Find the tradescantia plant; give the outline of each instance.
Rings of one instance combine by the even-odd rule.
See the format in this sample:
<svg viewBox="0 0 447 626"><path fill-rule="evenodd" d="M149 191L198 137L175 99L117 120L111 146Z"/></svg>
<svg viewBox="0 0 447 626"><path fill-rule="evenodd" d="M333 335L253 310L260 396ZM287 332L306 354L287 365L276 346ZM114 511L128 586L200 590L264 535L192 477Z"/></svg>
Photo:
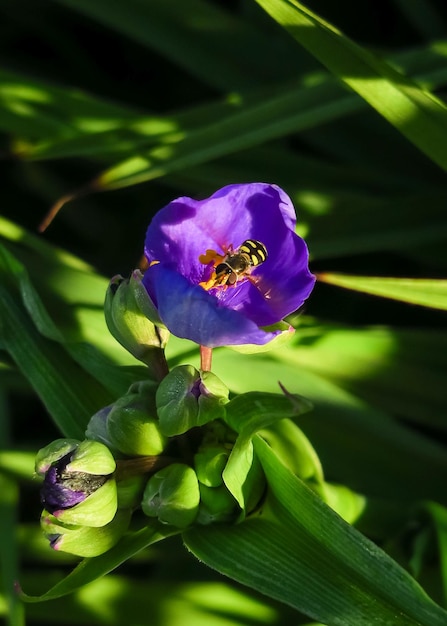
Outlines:
<svg viewBox="0 0 447 626"><path fill-rule="evenodd" d="M366 3L359 8L346 0L302 4L296 0L201 0L53 1L40 3L37 19L30 0L20 0L0 9L4 31L0 77L0 128L5 172L0 189L3 216L0 222L0 615L11 626L45 626L181 625L290 624L434 626L447 624L445 399L447 290L445 180L447 138L445 8L441 1ZM40 231L65 207L49 230L38 237L30 233L58 196ZM75 249L92 266L66 252ZM119 193L89 193L120 188Z"/></svg>
<svg viewBox="0 0 447 626"><path fill-rule="evenodd" d="M72 572L40 597L21 595L28 602L53 599L67 594L106 573L143 548L172 535L181 534L184 544L201 560L221 572L328 624L366 624L375 610L381 624L442 624L445 615L392 559L349 526L362 513L366 502L361 495L326 481L317 454L298 425L300 416L312 409L309 401L281 387L281 393L251 392L230 397L226 386L212 371L212 348L228 344L239 348L250 342L251 352L277 345L278 336L293 337L293 328L274 328L310 295L315 281L309 270L306 243L294 233L295 211L289 198L278 186L255 183L227 186L201 202L184 197L173 201L157 214L148 228L145 246L147 268L144 273L134 271L129 281L116 276L110 283L105 304L105 316L110 331L126 350L146 364L145 376L88 420L84 440L58 439L38 452L35 472L43 478L41 527L52 549L88 558ZM184 364L170 367L165 352L170 334L195 342L201 358L200 369ZM324 584L325 596L302 591L303 576L315 591ZM342 593L352 606L347 616L337 604ZM358 573L368 567L366 587ZM383 580L389 580L389 591L383 594ZM330 529L330 543L321 525Z"/></svg>
<svg viewBox="0 0 447 626"><path fill-rule="evenodd" d="M281 319L302 305L316 281L308 269L308 252L304 240L295 234L295 211L290 199L278 186L256 183L227 186L201 202L186 197L175 200L157 214L148 228L145 249L148 267L142 276L135 271L130 280L113 278L105 302L105 317L112 334L126 348L148 366L147 379L131 385L127 393L92 416L86 428L86 441L58 440L38 452L35 472L44 478L41 492L43 505L42 527L53 548L86 557L103 554L119 540L118 528L127 531L121 520L123 510L142 513L176 529L219 522L233 524L259 512L265 494L266 478L253 448L253 435L278 421L308 410L310 404L291 395L267 398L246 395L229 401L229 389L210 371L212 347L226 345L276 345L279 335L292 336L294 330ZM163 352L170 333L197 343L201 351L201 370L183 364L170 371ZM132 501L120 496L123 481L126 490L131 479L135 488ZM321 488L322 476L312 470L309 475L296 473ZM242 400L248 402L244 415L233 416L233 406ZM282 441L280 433L278 445L289 445L291 457L300 456L299 446L294 454L292 437ZM91 528L102 527L102 541L91 542ZM77 542L69 540L76 532Z"/></svg>

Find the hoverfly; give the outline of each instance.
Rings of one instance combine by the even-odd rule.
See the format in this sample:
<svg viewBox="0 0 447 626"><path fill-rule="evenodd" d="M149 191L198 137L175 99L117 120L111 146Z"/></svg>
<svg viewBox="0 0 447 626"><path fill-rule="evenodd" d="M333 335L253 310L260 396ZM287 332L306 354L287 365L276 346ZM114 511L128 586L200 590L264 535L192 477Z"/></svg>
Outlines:
<svg viewBox="0 0 447 626"><path fill-rule="evenodd" d="M226 251L225 256L220 255L212 250L207 250L206 254L199 257L200 261L205 264L214 261L214 269L209 280L199 284L207 290L217 287L226 287L234 286L243 279L247 279L255 283L255 279L250 277L251 272L253 268L257 267L267 259L268 255L266 247L262 242L256 240L248 239L243 242L235 251L231 245Z"/></svg>

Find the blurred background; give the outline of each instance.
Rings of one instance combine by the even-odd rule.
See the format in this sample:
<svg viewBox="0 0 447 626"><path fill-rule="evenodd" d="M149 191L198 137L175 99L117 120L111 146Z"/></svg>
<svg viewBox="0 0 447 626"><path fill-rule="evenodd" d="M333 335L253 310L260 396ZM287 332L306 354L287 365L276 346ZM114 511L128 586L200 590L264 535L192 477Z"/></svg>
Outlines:
<svg viewBox="0 0 447 626"><path fill-rule="evenodd" d="M203 198L225 184L258 180L281 185L296 205L299 231L309 244L312 271L376 276L445 278L447 226L445 173L356 95L348 90L251 0L94 0L0 0L0 203L2 244L23 263L51 316L74 340L93 341L99 322L106 280L117 273L126 275L141 262L145 231L153 213L181 194ZM445 505L446 440L445 395L446 353L445 313L345 290L319 282L302 315L291 319L299 326L291 349L257 358L223 350L215 356L216 371L235 393L255 389L277 391L277 380L315 402L315 412L300 423L320 455L327 478L382 501L386 511L381 522L365 519L363 529L406 566L415 557L414 544L420 528L408 512L418 502L431 499ZM141 555L114 574L65 599L26 607L27 624L213 625L310 623L309 619L226 580L197 563L174 538ZM52 554L40 537L38 488L32 477L32 453L61 434L11 353L3 351L0 385L2 448L0 469L15 485L18 505L12 518L19 535L18 563L21 585L36 594L45 590L77 561L67 556ZM354 40L445 100L447 81L447 8L443 0L364 0L356 4L346 0L309 0L306 5ZM439 602L444 600L439 553L417 552L420 579ZM52 205L68 194L73 194L43 234L37 231ZM130 364L120 351L97 336L97 348L121 366ZM73 262L58 252L52 261L53 246L83 260L81 280L74 281ZM169 354L173 364L182 360L183 349L174 340ZM8 620L7 594L0 611ZM68 308L77 322L67 322Z"/></svg>

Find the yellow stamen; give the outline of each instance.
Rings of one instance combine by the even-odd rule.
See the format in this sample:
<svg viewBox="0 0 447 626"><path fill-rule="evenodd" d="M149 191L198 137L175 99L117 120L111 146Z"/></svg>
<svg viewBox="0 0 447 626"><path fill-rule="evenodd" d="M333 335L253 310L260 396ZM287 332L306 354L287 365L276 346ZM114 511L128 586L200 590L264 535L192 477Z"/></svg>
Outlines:
<svg viewBox="0 0 447 626"><path fill-rule="evenodd" d="M224 256L217 253L215 250L211 249L207 249L205 254L200 255L199 258L200 263L207 265L210 263L214 263L215 266L221 262L224 258Z"/></svg>
<svg viewBox="0 0 447 626"><path fill-rule="evenodd" d="M214 268L218 266L225 259L225 255L220 254L216 251L212 249L207 249L205 254L199 255L199 260L202 264L206 265L213 264ZM222 280L218 279L215 271L213 271L210 277L207 281L203 281L198 283L204 290L208 291L213 288L222 284Z"/></svg>
<svg viewBox="0 0 447 626"><path fill-rule="evenodd" d="M161 263L157 260L152 261L150 262L149 267L153 267L151 266Z"/></svg>
<svg viewBox="0 0 447 626"><path fill-rule="evenodd" d="M211 276L207 281L203 281L198 284L200 285L203 289L207 291L213 288L216 284L216 274L214 271Z"/></svg>

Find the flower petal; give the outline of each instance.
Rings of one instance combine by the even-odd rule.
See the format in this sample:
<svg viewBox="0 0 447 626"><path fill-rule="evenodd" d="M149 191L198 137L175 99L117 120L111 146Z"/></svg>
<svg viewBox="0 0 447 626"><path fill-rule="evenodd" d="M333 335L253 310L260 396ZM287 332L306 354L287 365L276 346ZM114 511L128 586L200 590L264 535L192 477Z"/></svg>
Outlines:
<svg viewBox="0 0 447 626"><path fill-rule="evenodd" d="M265 333L259 327L273 325L300 307L312 291L315 279L308 269L308 252L306 244L295 232L296 215L292 202L285 192L277 186L264 183L229 185L215 192L210 198L199 200L183 197L171 202L154 217L147 231L145 246L145 253L150 265L154 262L165 269L153 272L155 265L150 267L143 282L158 309L162 321L173 334L191 339L203 345L239 345L246 342L260 344L268 342L274 335ZM250 271L250 279L242 274L235 285L226 287L218 286L207 291L190 288L209 281L212 267L199 261L210 250L224 257L229 249L236 251L248 239L258 240L267 248L268 258ZM166 270L172 270L168 285L158 283L167 277ZM174 273L186 281L174 280ZM187 302L175 301L180 298L187 298ZM174 283L177 287L168 293ZM245 317L245 327L240 319ZM258 336L253 340L252 333Z"/></svg>
<svg viewBox="0 0 447 626"><path fill-rule="evenodd" d="M247 281L225 291L218 292L217 296L223 305L230 307L242 313L260 326L267 326L278 322L291 313L299 309L310 294L315 284L315 278L308 269L308 251L305 242L289 230L283 234L283 245L272 252L266 262L252 272L255 284Z"/></svg>
<svg viewBox="0 0 447 626"><path fill-rule="evenodd" d="M51 467L48 471L41 489L41 498L48 511L52 512L57 509L65 508L69 508L74 506L85 500L86 496L85 492L81 490L74 490L60 481L59 470L55 467Z"/></svg>
<svg viewBox="0 0 447 626"><path fill-rule="evenodd" d="M182 274L196 284L202 280L204 267L199 261L199 256L205 253L207 249L213 249L222 254L228 246L239 247L246 239L253 238L262 241L269 248L276 250L281 242L281 231L289 231L294 228L296 219L293 206L287 195L276 186L263 183L228 185L208 198L200 201L185 196L173 201L155 215L147 231L145 252L149 262L158 261L170 262Z"/></svg>
<svg viewBox="0 0 447 626"><path fill-rule="evenodd" d="M217 299L200 287L193 285L185 278L178 273L160 263L149 268L143 279L143 283L156 304L162 320L172 331L176 336L189 339L199 344L210 347L214 347L226 345L239 345L249 343L261 345L271 340L278 332L271 333L261 330L258 325L237 311L222 306Z"/></svg>

